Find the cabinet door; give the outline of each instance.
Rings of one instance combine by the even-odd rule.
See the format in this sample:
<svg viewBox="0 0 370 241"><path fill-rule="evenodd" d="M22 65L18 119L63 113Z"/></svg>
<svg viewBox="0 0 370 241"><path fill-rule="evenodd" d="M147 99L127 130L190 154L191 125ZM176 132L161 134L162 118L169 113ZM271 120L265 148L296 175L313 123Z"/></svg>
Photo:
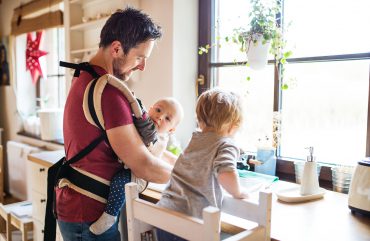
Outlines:
<svg viewBox="0 0 370 241"><path fill-rule="evenodd" d="M28 167L29 173L28 171L29 174L32 190L34 190L40 193L40 194L44 194L46 197L47 185L47 172L48 168L39 164L32 162L28 162L29 168Z"/></svg>
<svg viewBox="0 0 370 241"><path fill-rule="evenodd" d="M34 231L33 229L34 238L33 236L34 240L35 241L43 241L44 237L44 225L43 223L36 220L34 220L33 225Z"/></svg>
<svg viewBox="0 0 370 241"><path fill-rule="evenodd" d="M44 222L46 206L46 196L35 191L33 191L32 194L32 201L33 207L32 212L33 218L41 222Z"/></svg>

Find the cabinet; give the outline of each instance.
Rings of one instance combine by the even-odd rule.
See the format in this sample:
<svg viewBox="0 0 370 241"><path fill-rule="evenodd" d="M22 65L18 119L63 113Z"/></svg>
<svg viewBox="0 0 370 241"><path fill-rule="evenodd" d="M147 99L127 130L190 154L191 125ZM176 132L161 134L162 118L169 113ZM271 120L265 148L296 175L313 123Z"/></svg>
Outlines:
<svg viewBox="0 0 370 241"><path fill-rule="evenodd" d="M28 156L27 169L29 177L30 182L29 188L29 192L31 197L32 207L32 214L34 231L33 234L34 235L33 240L36 241L43 241L44 235L44 222L46 206L47 194L47 173L48 169L53 163L57 161L64 155L64 151L54 151L50 152L44 152L31 154ZM59 229L57 229L56 241L63 241ZM44 161L45 160L52 160L52 162Z"/></svg>

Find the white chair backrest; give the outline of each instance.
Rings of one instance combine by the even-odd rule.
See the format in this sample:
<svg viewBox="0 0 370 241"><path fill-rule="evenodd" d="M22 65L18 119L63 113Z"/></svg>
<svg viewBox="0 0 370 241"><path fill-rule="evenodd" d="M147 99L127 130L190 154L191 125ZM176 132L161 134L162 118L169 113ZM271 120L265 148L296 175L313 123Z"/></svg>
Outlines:
<svg viewBox="0 0 370 241"><path fill-rule="evenodd" d="M272 199L272 195L270 191L261 190L259 193L259 198L258 203L247 200L235 199L230 196L225 196L223 201L222 212L226 213L230 215L234 216L254 222L258 224L255 228L242 232L230 238L226 239L227 241L236 240L252 240L265 241L270 240L271 226L271 217Z"/></svg>
<svg viewBox="0 0 370 241"><path fill-rule="evenodd" d="M221 224L220 217L220 210L214 207L208 207L203 210L203 220L164 208L155 205L138 197L137 184L131 183L125 185L128 234L128 241L141 241L141 233L148 231L154 226L174 234L188 240L195 241L216 241L220 240L220 228ZM257 223L257 227L251 230L244 231L226 239L227 241L240 240L269 240L270 236L271 204L271 193L260 192L259 204L253 203L246 200L238 200L230 197L226 197L222 208L223 212L242 218L246 218Z"/></svg>

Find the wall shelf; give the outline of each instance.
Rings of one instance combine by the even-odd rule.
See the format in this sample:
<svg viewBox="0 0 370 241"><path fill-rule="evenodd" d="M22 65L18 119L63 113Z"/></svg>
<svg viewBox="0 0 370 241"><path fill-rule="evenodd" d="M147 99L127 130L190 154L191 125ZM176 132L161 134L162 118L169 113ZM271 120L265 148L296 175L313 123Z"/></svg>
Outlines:
<svg viewBox="0 0 370 241"><path fill-rule="evenodd" d="M95 4L95 2L103 2L103 0L70 0L69 3L70 4L78 4L82 5L91 4Z"/></svg>
<svg viewBox="0 0 370 241"><path fill-rule="evenodd" d="M87 30L95 28L99 26L104 26L102 25L106 22L109 17L105 17L100 19L91 21L84 23L79 24L71 26L70 29L70 30L74 30L81 31Z"/></svg>
<svg viewBox="0 0 370 241"><path fill-rule="evenodd" d="M91 48L87 48L81 49L71 50L70 54L73 55L73 54L77 54L89 52L93 52L98 50L100 48L98 47L93 47Z"/></svg>

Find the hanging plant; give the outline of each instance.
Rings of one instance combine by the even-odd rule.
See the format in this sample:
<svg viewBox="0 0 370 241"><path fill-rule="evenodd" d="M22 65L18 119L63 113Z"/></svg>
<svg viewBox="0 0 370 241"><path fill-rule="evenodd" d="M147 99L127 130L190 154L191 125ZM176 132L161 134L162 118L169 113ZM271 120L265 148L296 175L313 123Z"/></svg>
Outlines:
<svg viewBox="0 0 370 241"><path fill-rule="evenodd" d="M279 16L281 12L281 0L250 0L251 4L251 9L249 15L250 21L247 28L242 27L233 30L232 36L224 36L223 38L226 43L232 43L237 45L240 51L248 53L247 66L248 66L254 69L260 69L267 65L268 52L274 56L276 66L281 65L281 74L284 74L284 65L287 64L287 59L291 56L292 52L285 49L286 45L286 41L283 37L282 33L283 29L280 23L281 22ZM208 53L209 49L215 46L221 46L216 44L208 45L199 47L198 54ZM287 89L289 85L283 84L281 89ZM218 39L222 39L221 35ZM258 62L260 60L263 62Z"/></svg>

